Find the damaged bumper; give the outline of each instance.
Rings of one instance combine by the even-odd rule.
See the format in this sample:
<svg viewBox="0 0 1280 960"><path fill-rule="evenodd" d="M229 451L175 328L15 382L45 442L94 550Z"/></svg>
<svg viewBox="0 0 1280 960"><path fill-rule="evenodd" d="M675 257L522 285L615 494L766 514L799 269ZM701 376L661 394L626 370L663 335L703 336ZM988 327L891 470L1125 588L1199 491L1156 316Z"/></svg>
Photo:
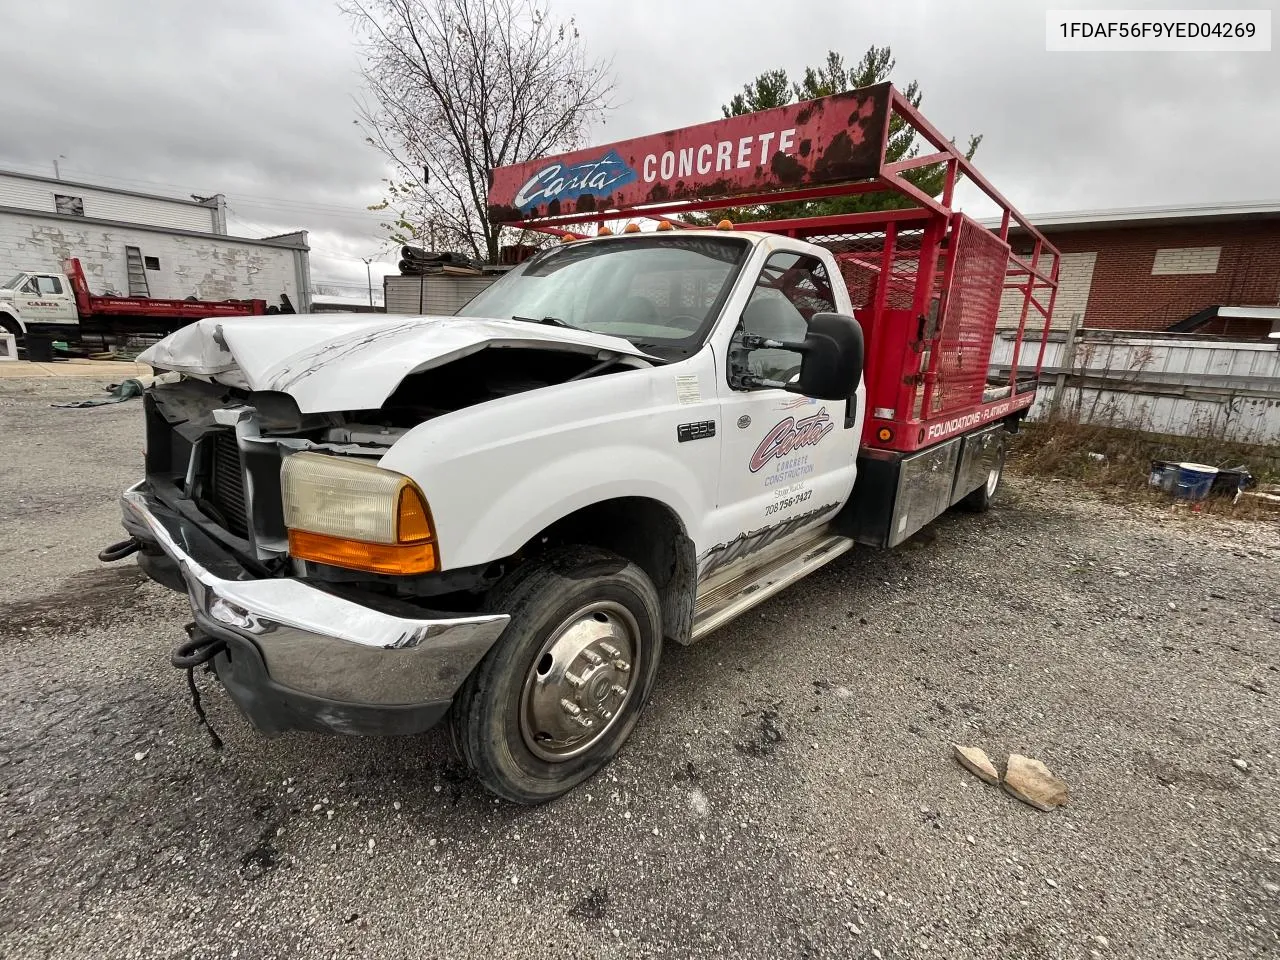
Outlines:
<svg viewBox="0 0 1280 960"><path fill-rule="evenodd" d="M221 545L155 497L143 482L127 490L121 499L124 526L143 546L144 569L154 579L171 586L182 585L190 598L197 631L226 643L213 662L220 680L238 706L263 733L272 735L294 728L354 734L415 733L427 729L445 714L456 691L505 628L509 618L504 615L417 619L392 615L290 578L253 578Z"/></svg>

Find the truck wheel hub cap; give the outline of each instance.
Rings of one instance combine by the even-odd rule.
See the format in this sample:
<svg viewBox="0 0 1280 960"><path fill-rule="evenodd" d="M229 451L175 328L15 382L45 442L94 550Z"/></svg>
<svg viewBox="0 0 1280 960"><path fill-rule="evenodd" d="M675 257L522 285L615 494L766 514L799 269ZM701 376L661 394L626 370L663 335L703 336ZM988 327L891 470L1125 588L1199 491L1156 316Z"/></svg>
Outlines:
<svg viewBox="0 0 1280 960"><path fill-rule="evenodd" d="M555 762L566 760L585 752L615 723L632 696L636 663L641 653L639 629L634 617L623 605L610 601L599 601L580 608L555 629L534 660L521 690L520 717L521 734L528 748L541 759Z"/></svg>

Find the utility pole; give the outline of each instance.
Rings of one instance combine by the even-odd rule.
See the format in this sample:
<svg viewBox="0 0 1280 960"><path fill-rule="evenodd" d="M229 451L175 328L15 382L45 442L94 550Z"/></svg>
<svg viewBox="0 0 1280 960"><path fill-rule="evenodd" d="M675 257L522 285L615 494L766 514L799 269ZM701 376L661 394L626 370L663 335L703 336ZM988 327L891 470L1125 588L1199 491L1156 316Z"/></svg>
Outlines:
<svg viewBox="0 0 1280 960"><path fill-rule="evenodd" d="M361 258L366 265L368 288L368 295L369 305L371 309L374 307L372 288L371 271L371 258Z"/></svg>
<svg viewBox="0 0 1280 960"><path fill-rule="evenodd" d="M55 172L55 179L61 180L59 162L59 160L68 158L64 155L58 155L58 157L54 159L53 164Z"/></svg>

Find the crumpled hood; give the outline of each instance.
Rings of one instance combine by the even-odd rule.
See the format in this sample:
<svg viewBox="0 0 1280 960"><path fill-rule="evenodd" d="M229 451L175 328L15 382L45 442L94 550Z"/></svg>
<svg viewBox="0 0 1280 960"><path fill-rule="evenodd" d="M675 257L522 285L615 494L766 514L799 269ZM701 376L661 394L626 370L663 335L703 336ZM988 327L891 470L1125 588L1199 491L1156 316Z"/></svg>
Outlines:
<svg viewBox="0 0 1280 960"><path fill-rule="evenodd" d="M405 377L491 347L556 349L589 354L604 352L655 360L625 339L578 330L520 321L453 317L390 317L379 314L334 316L297 314L201 320L182 328L142 353L137 359L158 369L209 377L226 384L256 391L278 391L292 395L302 413L328 412L379 408Z"/></svg>

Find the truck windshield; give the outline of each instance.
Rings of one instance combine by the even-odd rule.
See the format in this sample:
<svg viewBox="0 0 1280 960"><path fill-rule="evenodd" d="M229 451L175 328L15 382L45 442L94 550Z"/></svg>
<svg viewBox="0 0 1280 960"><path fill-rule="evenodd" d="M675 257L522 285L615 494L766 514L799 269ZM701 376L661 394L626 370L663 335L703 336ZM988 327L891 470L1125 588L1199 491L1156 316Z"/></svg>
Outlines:
<svg viewBox="0 0 1280 960"><path fill-rule="evenodd" d="M550 249L518 266L459 310L457 315L500 319L511 318L569 326L598 333L622 337L660 357L672 358L690 355L701 346L748 253L750 244L745 238L670 235L664 234L569 243Z"/></svg>
<svg viewBox="0 0 1280 960"><path fill-rule="evenodd" d="M19 285L26 277L26 273L20 273L0 285L0 289L16 289Z"/></svg>

